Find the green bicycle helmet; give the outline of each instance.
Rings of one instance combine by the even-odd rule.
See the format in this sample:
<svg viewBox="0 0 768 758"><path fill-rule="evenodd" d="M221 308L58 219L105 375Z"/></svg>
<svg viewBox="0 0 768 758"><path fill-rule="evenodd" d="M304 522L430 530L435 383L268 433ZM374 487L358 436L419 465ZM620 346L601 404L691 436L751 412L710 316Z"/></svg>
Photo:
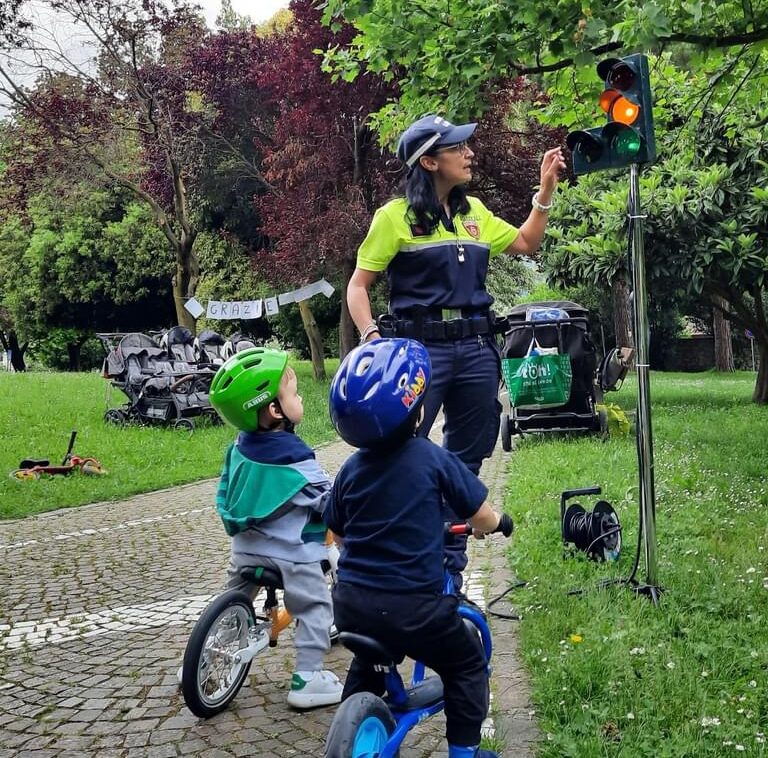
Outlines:
<svg viewBox="0 0 768 758"><path fill-rule="evenodd" d="M212 381L209 393L209 400L221 417L241 431L257 431L259 410L277 397L281 380L287 365L288 353L278 350L258 347L244 350L232 356L219 368Z"/></svg>

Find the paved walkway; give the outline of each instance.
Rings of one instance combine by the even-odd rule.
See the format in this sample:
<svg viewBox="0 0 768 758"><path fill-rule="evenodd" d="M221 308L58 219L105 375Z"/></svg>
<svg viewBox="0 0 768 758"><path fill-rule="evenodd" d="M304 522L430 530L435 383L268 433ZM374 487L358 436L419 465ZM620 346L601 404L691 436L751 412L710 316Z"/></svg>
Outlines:
<svg viewBox="0 0 768 758"><path fill-rule="evenodd" d="M176 685L176 671L195 618L223 584L229 543L212 506L216 481L211 480L111 503L103 503L0 524L0 758L83 758L166 758L182 756L275 758L285 756L320 756L334 708L298 714L284 703L293 660L290 635L281 636L281 646L263 653L252 665L250 678L228 710L207 721L198 720L186 708ZM493 619L495 649L491 730L504 742L506 757L528 758L538 737L530 706L525 675L516 658L516 622ZM472 598L492 597L505 587L508 576L503 537L473 542L467 589ZM402 758L445 758L442 716L426 721L410 734ZM497 505L502 503L507 455L499 450L481 472ZM351 451L341 442L318 449L318 459L333 473ZM329 656L328 667L343 675L350 656L337 646Z"/></svg>

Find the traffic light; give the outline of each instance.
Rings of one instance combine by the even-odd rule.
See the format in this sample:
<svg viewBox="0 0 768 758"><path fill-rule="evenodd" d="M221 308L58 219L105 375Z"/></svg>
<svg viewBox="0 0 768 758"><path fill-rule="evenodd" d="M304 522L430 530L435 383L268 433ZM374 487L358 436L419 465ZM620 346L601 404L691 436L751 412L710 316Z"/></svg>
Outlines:
<svg viewBox="0 0 768 758"><path fill-rule="evenodd" d="M647 57L641 53L619 59L612 58L601 61L597 67L597 73L606 86L599 100L600 107L606 112L608 122L605 126L571 132L565 141L573 154L573 168L576 175L638 163L652 162L656 156L651 95Z"/></svg>

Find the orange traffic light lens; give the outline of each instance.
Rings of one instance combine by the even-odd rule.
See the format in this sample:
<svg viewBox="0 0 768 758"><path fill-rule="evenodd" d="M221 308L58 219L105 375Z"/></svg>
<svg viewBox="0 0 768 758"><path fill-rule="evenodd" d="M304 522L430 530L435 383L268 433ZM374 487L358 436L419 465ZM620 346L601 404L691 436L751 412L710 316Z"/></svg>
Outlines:
<svg viewBox="0 0 768 758"><path fill-rule="evenodd" d="M610 115L614 120L627 125L633 124L638 118L640 111L640 107L623 96L618 96L612 103L610 111Z"/></svg>
<svg viewBox="0 0 768 758"><path fill-rule="evenodd" d="M610 113L612 106L616 99L620 97L620 93L612 89L604 90L600 97L599 104L602 110L606 113Z"/></svg>

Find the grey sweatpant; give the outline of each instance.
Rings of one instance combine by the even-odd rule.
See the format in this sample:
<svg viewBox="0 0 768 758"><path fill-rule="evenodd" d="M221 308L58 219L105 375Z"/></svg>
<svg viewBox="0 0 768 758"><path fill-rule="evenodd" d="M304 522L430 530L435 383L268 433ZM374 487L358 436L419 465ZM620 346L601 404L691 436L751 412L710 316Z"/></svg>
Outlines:
<svg viewBox="0 0 768 758"><path fill-rule="evenodd" d="M323 669L323 658L330 648L329 630L333 621L332 602L327 580L319 562L305 563L295 563L270 557L249 555L247 562L235 562L236 558L231 559L228 571L229 578L228 587L242 590L254 597L258 589L251 583L243 580L239 574L239 568L248 565L259 565L279 571L283 578L285 607L298 622L294 642L296 650L296 671L315 671Z"/></svg>

